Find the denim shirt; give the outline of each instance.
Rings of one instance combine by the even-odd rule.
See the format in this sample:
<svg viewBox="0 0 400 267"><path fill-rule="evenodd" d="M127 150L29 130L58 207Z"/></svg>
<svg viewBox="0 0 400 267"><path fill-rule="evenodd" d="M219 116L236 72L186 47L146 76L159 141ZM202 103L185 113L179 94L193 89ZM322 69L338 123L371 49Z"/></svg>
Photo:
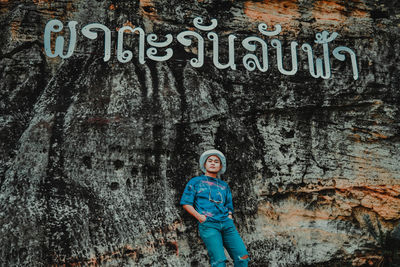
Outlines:
<svg viewBox="0 0 400 267"><path fill-rule="evenodd" d="M232 193L227 183L219 179L211 177L205 175L201 175L193 178L187 183L180 202L181 205L190 205L194 207L197 212L206 216L208 221L221 222L228 219L228 212L233 212Z"/></svg>

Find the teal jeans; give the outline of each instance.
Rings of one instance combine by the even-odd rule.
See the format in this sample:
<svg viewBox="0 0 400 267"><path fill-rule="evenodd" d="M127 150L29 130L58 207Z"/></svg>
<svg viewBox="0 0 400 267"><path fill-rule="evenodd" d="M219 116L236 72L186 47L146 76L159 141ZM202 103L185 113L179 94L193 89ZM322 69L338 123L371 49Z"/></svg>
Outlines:
<svg viewBox="0 0 400 267"><path fill-rule="evenodd" d="M227 220L222 222L216 222L206 221L202 223L199 223L199 233L208 251L208 254L210 259L210 263L212 267L224 267L227 265L225 263L226 259L224 251L224 246L233 260L235 267L244 267L248 266L249 257L245 246L236 228L232 219L227 218Z"/></svg>

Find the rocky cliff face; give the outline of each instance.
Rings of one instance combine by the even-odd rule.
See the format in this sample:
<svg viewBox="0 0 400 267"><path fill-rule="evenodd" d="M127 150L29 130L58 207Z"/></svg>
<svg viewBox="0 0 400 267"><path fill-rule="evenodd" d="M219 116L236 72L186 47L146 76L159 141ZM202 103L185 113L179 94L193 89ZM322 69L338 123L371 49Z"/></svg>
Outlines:
<svg viewBox="0 0 400 267"><path fill-rule="evenodd" d="M372 226L386 233L398 225L400 217L400 87L400 5L395 1L238 1L226 0L180 1L147 0L139 1L77 1L77 0L0 1L0 107L1 111L0 196L0 261L2 266L96 266L203 266L207 264L206 251L198 236L196 222L179 207L179 199L187 181L199 172L197 161L204 149L214 147L223 150L228 160L228 171L223 177L232 187L236 212L235 220L250 253L252 266L320 266L367 265L392 260L396 257L383 257L385 250L368 231L365 215L370 215ZM195 44L183 47L175 38L183 30L197 31L192 24L194 17L201 17L208 26L213 17L219 22L215 31L220 37L220 63L228 62L228 34L236 35L236 68L218 69L213 62L212 43L203 32L205 47L204 67L194 68L189 60L199 54ZM145 64L140 63L137 39L125 41L125 48L134 51L132 60L124 64L117 60L117 30L123 26L140 27L147 33L156 33L160 38L170 33L174 38L170 46L174 53L170 60L158 62L145 57ZM314 43L315 34L323 31L336 32L340 35L329 44L330 54L335 47L345 46L356 52L359 78L354 80L350 55L342 63L331 56L332 76L327 79L311 77L306 52L299 47L306 42L313 46L316 56L322 57L322 45ZM257 27L262 21L272 28L279 23L283 29L279 35L268 38L269 68L266 72L247 70L242 62L245 51L239 42L250 36L262 37ZM44 31L46 23L52 19L63 21L64 31L51 34L52 50L57 36L65 36L65 52L69 41L68 21L77 21L78 36L74 54L66 59L48 57L44 49ZM290 42L297 41L298 67L296 75L282 75L277 66L279 57L269 41L273 38L280 40L284 48L284 66L290 67ZM104 33L94 40L83 37L80 31L85 25L96 22L107 26L111 33L111 59L104 62Z"/></svg>

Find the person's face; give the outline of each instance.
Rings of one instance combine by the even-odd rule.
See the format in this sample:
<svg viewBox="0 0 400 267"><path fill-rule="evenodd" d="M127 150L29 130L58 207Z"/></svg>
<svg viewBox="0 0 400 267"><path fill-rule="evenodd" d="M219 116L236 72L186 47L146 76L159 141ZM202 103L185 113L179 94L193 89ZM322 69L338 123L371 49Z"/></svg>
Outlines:
<svg viewBox="0 0 400 267"><path fill-rule="evenodd" d="M207 172L212 173L217 173L221 170L222 166L220 160L217 156L211 155L213 156L208 157L204 165Z"/></svg>

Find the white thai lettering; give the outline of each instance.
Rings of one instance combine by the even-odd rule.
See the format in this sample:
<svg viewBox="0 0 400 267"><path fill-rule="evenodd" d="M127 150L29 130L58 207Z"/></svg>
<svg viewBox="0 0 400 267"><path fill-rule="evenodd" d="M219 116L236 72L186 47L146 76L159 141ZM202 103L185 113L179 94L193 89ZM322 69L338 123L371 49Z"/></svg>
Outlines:
<svg viewBox="0 0 400 267"><path fill-rule="evenodd" d="M231 33L228 37L228 61L224 64L220 62L220 50L219 35L215 32L210 32L218 26L217 19L211 19L210 25L205 25L202 18L198 17L193 19L194 30L186 30L177 34L176 41L186 47L192 46L193 41L198 45L187 51L197 56L190 59L190 64L197 69L204 65L205 49L205 40L201 34L208 31L207 36L212 45L212 61L216 68L238 70L235 61L235 41L237 37ZM118 30L117 47L116 55L119 62L126 63L132 60L133 54L131 50L124 50L124 33L139 33L138 52L138 60L141 65L145 63L145 54L150 60L157 61L166 61L172 59L174 52L172 48L167 47L173 43L174 38L172 34L166 34L163 42L158 40L158 36L153 33L148 34L146 40L146 34L142 28L125 26ZM279 35L282 31L282 27L278 24L274 25L272 30L268 30L268 26L264 23L259 23L258 28L260 37L252 36L244 38L241 43L243 48L254 53L244 53L242 60L244 68L249 71L257 71L265 72L269 70L268 53L268 38ZM329 43L336 39L338 34L334 32L323 31L315 35L315 44L322 44L322 57L314 58L314 48L308 43L301 44L301 49L306 52L309 72L313 78L331 79L331 68ZM77 41L77 34L76 29L77 21L68 21L69 33L69 44L66 52L64 54L64 46L65 40L63 36L58 36L55 41L56 45L52 46L52 34L61 32L64 24L58 20L51 20L45 25L44 40L44 49L47 56L51 58L60 57L64 59L71 57L74 52ZM284 52L281 41L277 37L269 42L275 48L277 57L277 68L283 75L295 75L298 70L298 42L292 41L290 45L291 69L285 69L283 65ZM81 31L84 36L92 40L97 38L98 34L95 28L104 31L104 61L109 61L111 57L111 30L100 23L92 23L83 27ZM344 53L348 53L350 57L354 81L359 78L356 53L348 47L340 46L333 49L332 55L338 60L345 61L346 57ZM165 48L165 55L159 55L158 48ZM149 46L145 53L145 39ZM255 52L260 48L260 52Z"/></svg>

